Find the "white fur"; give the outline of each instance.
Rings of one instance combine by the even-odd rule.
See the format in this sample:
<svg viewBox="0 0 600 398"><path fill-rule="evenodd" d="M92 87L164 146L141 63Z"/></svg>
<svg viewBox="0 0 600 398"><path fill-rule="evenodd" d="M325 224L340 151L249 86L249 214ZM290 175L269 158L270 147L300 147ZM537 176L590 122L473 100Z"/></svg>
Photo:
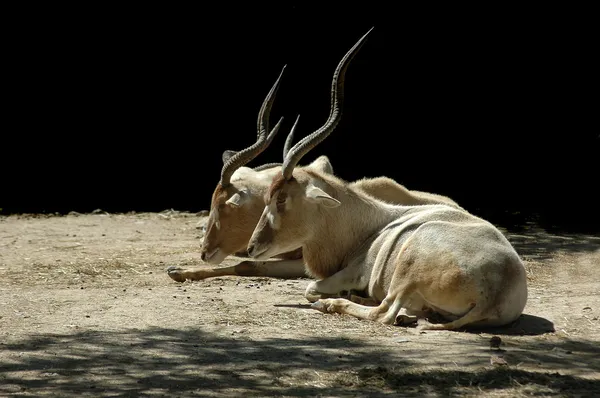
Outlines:
<svg viewBox="0 0 600 398"><path fill-rule="evenodd" d="M442 204L406 206L386 203L331 175L320 173L310 173L298 168L294 170L294 178L272 195L273 202L282 191L290 205L279 211L268 202L249 242L250 257L275 256L285 248L301 246L308 273L321 279L310 284L305 294L315 308L325 312L337 312L390 324L396 321L416 320L409 314L421 314L424 310L436 312L447 318L448 322L422 326L431 329L453 329L468 325L496 326L510 323L519 317L527 301L526 273L518 254L498 229L488 222L461 209ZM366 290L369 296L381 304L376 307L368 307L343 299L319 299L319 297L352 290ZM278 231L271 229L265 220L273 218L279 225Z"/></svg>

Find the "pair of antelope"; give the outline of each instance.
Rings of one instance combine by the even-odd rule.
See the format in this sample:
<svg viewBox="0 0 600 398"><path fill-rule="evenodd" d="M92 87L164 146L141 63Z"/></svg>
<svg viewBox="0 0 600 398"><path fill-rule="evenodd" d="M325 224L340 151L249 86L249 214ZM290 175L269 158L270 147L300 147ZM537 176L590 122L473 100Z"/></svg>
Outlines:
<svg viewBox="0 0 600 398"><path fill-rule="evenodd" d="M242 167L267 148L280 127L282 119L269 131L269 115L281 78L281 74L265 99L259 113L257 142L240 152L225 151L220 181L214 192L201 254L202 261L218 265L226 256L246 250L249 257L255 260L267 260L280 255L282 261L244 262L235 267L217 268L204 274L171 268L168 273L175 280L196 279L219 275L311 276L316 279L307 288L305 295L314 308L323 312L347 314L388 324L409 324L420 320L420 329L455 329L467 326L501 326L513 322L521 315L527 300L526 272L519 256L503 234L490 223L469 213L447 197L423 192L410 191L393 180L383 177L347 182L336 176L327 157L321 156L307 166L297 166L301 158L331 133L341 119L344 96L344 77L349 64L364 43L372 28L343 57L333 74L330 115L324 125L289 148L298 120L294 124L285 146L283 164L271 164L255 169ZM341 298L342 292L360 291L365 297ZM424 320L435 313L444 319L443 323L431 323Z"/></svg>

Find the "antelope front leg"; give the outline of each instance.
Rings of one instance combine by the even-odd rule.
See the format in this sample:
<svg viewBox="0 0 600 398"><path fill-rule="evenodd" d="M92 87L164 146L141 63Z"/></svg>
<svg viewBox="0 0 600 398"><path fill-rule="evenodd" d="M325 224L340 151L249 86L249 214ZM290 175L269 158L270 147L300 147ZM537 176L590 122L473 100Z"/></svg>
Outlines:
<svg viewBox="0 0 600 398"><path fill-rule="evenodd" d="M385 321L381 319L381 314L385 315L386 311L389 309L389 305L384 301L379 306L375 307L368 306L356 303L346 299L340 298L331 298L327 299L320 299L312 304L311 307L312 308L325 313L331 313L348 314L360 319L371 320L378 320L386 324L392 324L395 319Z"/></svg>
<svg viewBox="0 0 600 398"><path fill-rule="evenodd" d="M343 298L337 298L335 299L321 299L315 302L311 306L312 308L325 313L331 313L348 314L360 319L378 321L382 323L391 325L395 322L396 316L400 311L401 309L385 300L378 306L375 307L359 304Z"/></svg>
<svg viewBox="0 0 600 398"><path fill-rule="evenodd" d="M346 291L350 292L354 290L359 291L365 290L367 286L367 282L362 282L362 279L356 277L356 270L348 267L323 280L314 281L309 284L305 292L305 296L309 302L314 302L322 298L335 297L339 297L341 292Z"/></svg>
<svg viewBox="0 0 600 398"><path fill-rule="evenodd" d="M378 304L364 305L370 302L341 299L321 299L311 305L311 307L325 313L333 313L348 314L361 319L377 320L386 324L393 324L401 326L407 326L416 323L419 317L417 314L404 308L400 309L395 317L389 316L385 316L389 310L389 306L383 306L374 307Z"/></svg>
<svg viewBox="0 0 600 398"><path fill-rule="evenodd" d="M203 267L188 269L180 268L182 267L172 266L168 267L166 271L170 278L177 282L185 282L186 280L195 281L203 280L209 278L221 276L237 275L236 268L239 264L234 266L220 267L209 268Z"/></svg>
<svg viewBox="0 0 600 398"><path fill-rule="evenodd" d="M183 269L178 267L172 266L167 269L167 274L174 280L178 282L183 282L186 280L196 281L214 277L225 276L258 276L288 279L306 277L303 260L283 260L281 261L245 261L233 266L193 269Z"/></svg>
<svg viewBox="0 0 600 398"><path fill-rule="evenodd" d="M361 319L376 321L390 325L396 323L405 324L414 323L418 318L410 314L410 311L405 310L402 305L409 292L403 287L392 293L388 293L386 297L379 305L375 307L358 304L346 299L336 298L338 299L321 299L313 303L310 307L325 313L332 313L347 314L355 317Z"/></svg>

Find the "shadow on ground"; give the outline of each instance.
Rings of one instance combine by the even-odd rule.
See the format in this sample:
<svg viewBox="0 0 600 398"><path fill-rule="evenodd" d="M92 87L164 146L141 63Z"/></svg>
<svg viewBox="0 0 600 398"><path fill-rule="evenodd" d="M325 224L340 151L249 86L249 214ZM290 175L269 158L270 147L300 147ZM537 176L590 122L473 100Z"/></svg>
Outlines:
<svg viewBox="0 0 600 398"><path fill-rule="evenodd" d="M558 252L573 253L590 253L597 252L599 262L600 260L600 236L580 234L564 233L556 235L538 227L525 225L518 229L513 228L509 231L502 229L510 242L514 246L518 253L526 259L540 261L548 259Z"/></svg>
<svg viewBox="0 0 600 398"><path fill-rule="evenodd" d="M527 336L541 335L555 332L554 323L545 318L533 315L526 314L522 314L517 320L506 326L498 327L492 327L478 328L472 327L454 331L449 331L452 332L485 333L508 336Z"/></svg>
<svg viewBox="0 0 600 398"><path fill-rule="evenodd" d="M473 327L450 331L447 333L460 333L464 332L471 333L489 333L498 335L515 336L513 335L522 336L529 335L527 336L541 335L555 332L554 323L545 318L528 314L522 314L517 320L508 325L500 327L485 327L477 328ZM287 308L310 309L312 304L276 304L273 306L280 308ZM441 317L433 321L436 323L448 321ZM418 326L416 324L408 327Z"/></svg>
<svg viewBox="0 0 600 398"><path fill-rule="evenodd" d="M458 351L440 355L435 349L425 350L399 345L391 347L344 338L321 336L308 339L292 339L280 338L259 340L237 337L225 337L199 330L154 329L113 333L97 331L66 335L41 335L10 344L1 344L3 362L0 366L0 395L14 393L67 396L86 395L137 396L147 394L166 394L202 396L235 396L240 394L297 396L342 395L381 396L392 393L419 396L426 394L450 395L469 388L471 392L526 387L545 394L593 395L600 392L600 381L580 377L600 372L600 348L595 343L583 340L563 340L559 346L543 341L518 342L503 352L511 367L499 368L489 364L490 349L476 341L465 342L455 346ZM475 371L455 365L456 355L463 355ZM431 355L431 362L426 366L416 360L425 355ZM519 369L519 363L528 363L540 371ZM570 375L558 374L555 369L577 369Z"/></svg>

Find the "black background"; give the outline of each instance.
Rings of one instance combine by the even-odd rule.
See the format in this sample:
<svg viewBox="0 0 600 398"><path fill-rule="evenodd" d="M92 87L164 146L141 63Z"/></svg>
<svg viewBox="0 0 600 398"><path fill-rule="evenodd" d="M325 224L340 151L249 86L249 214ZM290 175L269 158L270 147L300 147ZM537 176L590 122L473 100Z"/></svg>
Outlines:
<svg viewBox="0 0 600 398"><path fill-rule="evenodd" d="M597 43L591 10L580 8L482 8L434 5L377 7L362 2L350 7L345 1L325 7L313 5L239 5L228 3L184 7L159 4L109 8L32 8L13 11L4 58L5 103L1 153L3 179L0 204L3 213L91 211L98 208L111 212L209 209L211 193L219 179L223 149L242 149L255 141L257 111L284 64L287 68L271 116L271 125L284 115L283 129L271 146L248 166L281 161L281 147L297 113L301 115L297 140L319 127L328 116L330 80L340 58L371 26L375 28L347 71L343 121L331 136L301 160L303 165L326 153L337 175L347 180L386 174L411 189L447 194L474 213L506 226L533 219L550 228L600 232L597 194L600 134L598 126Z"/></svg>

